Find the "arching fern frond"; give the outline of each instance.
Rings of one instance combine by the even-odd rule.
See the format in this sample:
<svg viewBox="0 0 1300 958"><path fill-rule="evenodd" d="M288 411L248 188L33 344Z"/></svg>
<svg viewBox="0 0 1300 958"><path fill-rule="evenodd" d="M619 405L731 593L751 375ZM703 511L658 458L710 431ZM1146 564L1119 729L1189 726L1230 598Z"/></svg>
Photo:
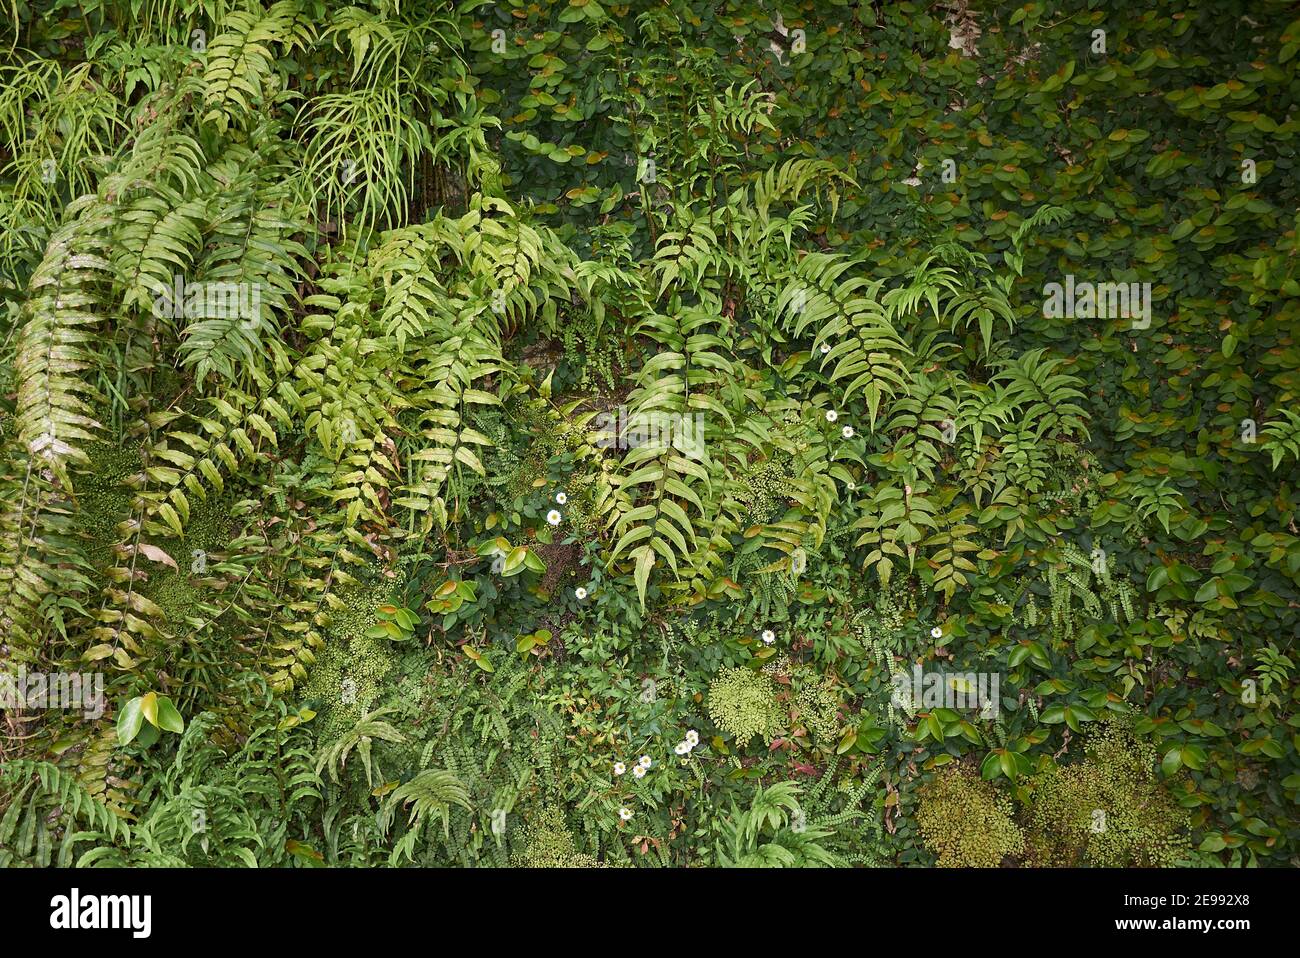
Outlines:
<svg viewBox="0 0 1300 958"><path fill-rule="evenodd" d="M255 3L251 9L229 11L221 22L221 30L208 44L204 76L204 120L224 133L232 124L239 126L257 117L274 70L277 52L282 54L310 42L313 33L296 0L280 0L265 10Z"/></svg>
<svg viewBox="0 0 1300 958"><path fill-rule="evenodd" d="M846 402L860 392L866 401L873 428L884 401L905 389L905 358L910 352L892 325L889 309L878 296L883 282L862 277L842 278L854 265L851 260L825 253L809 253L796 265L792 280L781 293L776 308L786 327L797 337L811 327L816 330L814 346L828 345L826 353L819 352L821 369L827 370L831 382L848 381L842 393ZM916 295L928 296L926 287Z"/></svg>

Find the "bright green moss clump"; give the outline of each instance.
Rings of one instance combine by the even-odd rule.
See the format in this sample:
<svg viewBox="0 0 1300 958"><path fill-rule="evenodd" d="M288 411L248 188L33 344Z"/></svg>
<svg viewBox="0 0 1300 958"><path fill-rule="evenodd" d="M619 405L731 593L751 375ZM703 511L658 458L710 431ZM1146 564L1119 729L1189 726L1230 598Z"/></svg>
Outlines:
<svg viewBox="0 0 1300 958"><path fill-rule="evenodd" d="M933 781L922 787L916 818L926 846L937 854L939 867L998 867L1006 857L1022 854L1024 847L1024 836L1014 820L1010 801L995 785L982 779L966 764L946 766Z"/></svg>
<svg viewBox="0 0 1300 958"><path fill-rule="evenodd" d="M326 647L317 659L304 690L304 700L316 703L321 714L317 722L322 740L332 739L341 729L350 728L368 710L374 707L384 691L384 682L401 654L389 640L368 637L365 632L375 624L377 607L387 598L388 588L385 583L374 586L353 589L341 597L346 604L345 608L332 613Z"/></svg>
<svg viewBox="0 0 1300 958"><path fill-rule="evenodd" d="M839 730L839 719L840 699L835 689L827 685L809 685L798 692L795 701L795 705L800 722L808 729L815 741L823 745L833 742Z"/></svg>
<svg viewBox="0 0 1300 958"><path fill-rule="evenodd" d="M113 561L112 546L123 538L116 526L130 517L132 492L123 482L140 471L142 463L138 451L107 444L95 444L89 451L90 465L85 475L80 477L77 484L79 529L91 539L86 554L99 566Z"/></svg>
<svg viewBox="0 0 1300 958"><path fill-rule="evenodd" d="M552 806L544 809L533 817L524 828L525 851L517 857L517 866L531 868L601 868L607 866L592 856L577 850L572 834L560 809Z"/></svg>
<svg viewBox="0 0 1300 958"><path fill-rule="evenodd" d="M1113 718L1086 738L1087 757L1083 762L1051 769L1033 781L1034 798L1030 814L1030 843L1035 863L1044 865L1116 867L1155 867L1172 865L1189 850L1185 832L1188 817L1155 776L1156 755L1154 747L1135 736L1129 723Z"/></svg>
<svg viewBox="0 0 1300 958"><path fill-rule="evenodd" d="M779 517L785 510L789 494L789 485L791 477L790 462L785 458L776 458L757 463L740 477L741 486L738 496L747 509L747 518L754 523L770 522Z"/></svg>
<svg viewBox="0 0 1300 958"><path fill-rule="evenodd" d="M744 744L757 734L767 739L779 727L780 719L775 702L775 686L769 675L740 668L724 670L710 684L708 699L709 716L721 730L733 736L737 743Z"/></svg>
<svg viewBox="0 0 1300 958"><path fill-rule="evenodd" d="M209 617L202 604L219 595L201 580L212 574L211 567L217 563L216 555L228 549L236 525L231 516L232 502L227 499L210 498L193 506L184 540L168 539L160 545L179 564L177 571L156 565L150 574L150 580L142 591L163 610L168 623L174 627L188 620L200 623Z"/></svg>

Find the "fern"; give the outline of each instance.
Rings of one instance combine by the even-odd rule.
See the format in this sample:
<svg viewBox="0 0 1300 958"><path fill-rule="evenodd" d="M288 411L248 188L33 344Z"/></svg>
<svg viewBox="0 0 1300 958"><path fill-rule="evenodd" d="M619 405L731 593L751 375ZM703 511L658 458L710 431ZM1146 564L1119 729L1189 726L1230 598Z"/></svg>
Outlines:
<svg viewBox="0 0 1300 958"><path fill-rule="evenodd" d="M320 751L316 764L316 773L327 770L332 782L338 783L338 773L343 771L348 757L355 750L361 758L366 775L367 785L372 784L373 773L372 760L372 745L375 740L396 743L404 741L405 737L389 723L381 721L379 717L390 713L388 708L364 714L353 728L335 742Z"/></svg>
<svg viewBox="0 0 1300 958"><path fill-rule="evenodd" d="M413 857L412 849L427 819L434 815L441 816L445 836L450 834L449 816L451 807L455 805L469 810L471 806L468 793L456 777L446 770L424 769L410 781L391 792L386 801L382 821L387 821L387 817L399 806L411 806L407 836L393 849L393 864L404 853L408 859Z"/></svg>
<svg viewBox="0 0 1300 958"><path fill-rule="evenodd" d="M1300 459L1300 412L1283 408L1279 408L1280 417L1265 425L1262 432L1261 450L1269 452L1271 459L1271 467L1275 471L1287 455Z"/></svg>
<svg viewBox="0 0 1300 958"><path fill-rule="evenodd" d="M311 41L310 25L302 16L297 0L279 0L266 10L255 4L251 10L234 10L227 13L221 24L221 30L208 45L204 74L204 120L224 132L231 126L255 116L265 98L272 79L276 53L286 53Z"/></svg>
<svg viewBox="0 0 1300 958"><path fill-rule="evenodd" d="M809 253L795 266L793 278L776 303L779 314L785 317L785 326L797 337L812 325L817 329L813 347L829 346L818 361L832 383L848 380L841 397L846 403L859 391L866 400L873 429L883 402L905 389L905 360L909 351L891 323L890 309L879 297L883 283L861 277L844 279L844 274L853 268L853 261L823 253Z"/></svg>
<svg viewBox="0 0 1300 958"><path fill-rule="evenodd" d="M0 786L6 793L1 803L6 809L0 820L0 867L11 867L21 862L29 862L37 867L68 867L73 863L77 844L85 841L130 844L132 833L128 823L88 793L71 773L49 762L17 759L0 765Z"/></svg>

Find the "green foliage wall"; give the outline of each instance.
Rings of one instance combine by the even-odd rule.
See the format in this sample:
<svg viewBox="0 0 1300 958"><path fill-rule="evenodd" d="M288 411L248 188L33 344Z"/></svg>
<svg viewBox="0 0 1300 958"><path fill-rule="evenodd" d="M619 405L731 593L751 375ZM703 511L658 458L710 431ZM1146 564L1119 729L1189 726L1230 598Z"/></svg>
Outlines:
<svg viewBox="0 0 1300 958"><path fill-rule="evenodd" d="M6 10L0 98L0 655L8 675L102 676L102 703L7 698L0 770L0 864L698 866L1295 864L1300 773L1292 657L1300 609L1297 105L1300 22L1289 2L1158 3L582 2L96 2L18 0ZM1133 284L1146 309L1057 308L1052 285Z"/></svg>

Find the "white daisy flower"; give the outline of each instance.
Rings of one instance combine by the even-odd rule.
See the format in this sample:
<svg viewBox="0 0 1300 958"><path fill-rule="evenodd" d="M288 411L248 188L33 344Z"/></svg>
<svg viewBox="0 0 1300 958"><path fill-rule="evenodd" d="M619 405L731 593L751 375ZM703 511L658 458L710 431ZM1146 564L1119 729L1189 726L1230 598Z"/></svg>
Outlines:
<svg viewBox="0 0 1300 958"><path fill-rule="evenodd" d="M826 412L825 417L828 422L833 423L837 421L838 417L838 413L834 410L830 410Z"/></svg>
<svg viewBox="0 0 1300 958"><path fill-rule="evenodd" d="M614 773L617 777L623 775L626 771L626 765L622 761L614 763L613 768Z"/></svg>
<svg viewBox="0 0 1300 958"><path fill-rule="evenodd" d="M646 767L638 765L633 768L633 773L635 778L640 779L644 777L647 772Z"/></svg>
<svg viewBox="0 0 1300 958"><path fill-rule="evenodd" d="M562 520L562 514L557 510L550 510L546 517L548 523L553 526L558 526Z"/></svg>
<svg viewBox="0 0 1300 958"><path fill-rule="evenodd" d="M555 498L555 502L560 505L563 505L567 503L567 493L561 491L556 494Z"/></svg>
<svg viewBox="0 0 1300 958"><path fill-rule="evenodd" d="M575 589L575 595L578 600L581 601L586 599L588 595L588 590L582 586Z"/></svg>
<svg viewBox="0 0 1300 958"><path fill-rule="evenodd" d="M930 633L933 639L937 639L941 638L943 634L942 628L938 626L932 628Z"/></svg>
<svg viewBox="0 0 1300 958"><path fill-rule="evenodd" d="M692 729L687 731L685 737L685 742L693 747L699 744L699 736L698 732Z"/></svg>
<svg viewBox="0 0 1300 958"><path fill-rule="evenodd" d="M629 821L633 814L631 810L625 806L619 809L619 816L622 821Z"/></svg>
<svg viewBox="0 0 1300 958"><path fill-rule="evenodd" d="M846 426L842 428L842 435L844 439L851 439L854 435L854 429L850 426Z"/></svg>
<svg viewBox="0 0 1300 958"><path fill-rule="evenodd" d="M650 755L642 755L639 760L638 765L643 768L648 769L653 765Z"/></svg>
<svg viewBox="0 0 1300 958"><path fill-rule="evenodd" d="M774 631L769 629L764 631L761 636L762 642L766 645L772 645L775 641L776 637Z"/></svg>
<svg viewBox="0 0 1300 958"><path fill-rule="evenodd" d="M677 744L674 750L677 755L682 756L686 755L691 751L692 747L686 740Z"/></svg>

